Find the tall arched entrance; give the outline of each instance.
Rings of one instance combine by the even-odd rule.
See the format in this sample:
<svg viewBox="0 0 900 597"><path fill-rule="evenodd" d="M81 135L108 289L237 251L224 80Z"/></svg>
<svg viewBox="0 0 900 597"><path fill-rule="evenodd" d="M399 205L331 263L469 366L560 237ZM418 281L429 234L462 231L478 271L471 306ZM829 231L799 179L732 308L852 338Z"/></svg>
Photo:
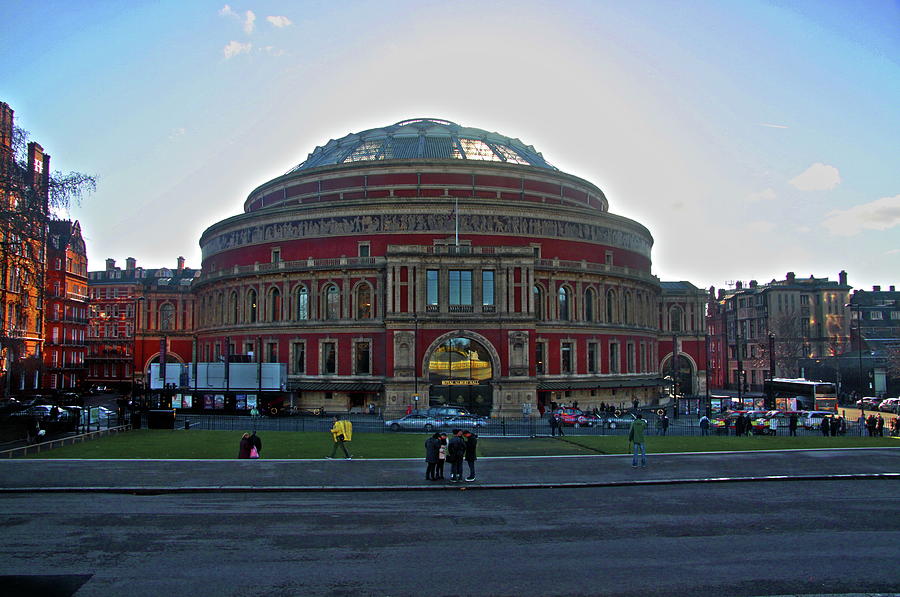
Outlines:
<svg viewBox="0 0 900 597"><path fill-rule="evenodd" d="M450 405L463 407L474 413L486 416L490 415L493 403L493 390L492 386L494 354L486 344L467 337L449 336L440 339L433 345L426 364L426 369L430 386L430 406Z"/></svg>

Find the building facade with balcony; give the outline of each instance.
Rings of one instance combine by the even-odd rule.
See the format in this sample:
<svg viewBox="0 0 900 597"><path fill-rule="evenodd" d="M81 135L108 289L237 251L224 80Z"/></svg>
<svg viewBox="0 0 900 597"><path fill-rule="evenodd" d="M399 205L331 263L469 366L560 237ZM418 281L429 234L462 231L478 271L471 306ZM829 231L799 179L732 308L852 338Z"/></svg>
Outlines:
<svg viewBox="0 0 900 597"><path fill-rule="evenodd" d="M44 370L41 387L56 390L72 390L84 387L86 379L88 313L87 256L79 222L62 220L49 222L47 249L45 316L45 337L43 354Z"/></svg>
<svg viewBox="0 0 900 597"><path fill-rule="evenodd" d="M193 361L195 313L192 285L200 271L185 266L184 258L178 257L176 268L162 268L146 269L138 266L134 258L126 259L126 268L117 267L114 259L107 259L105 270L89 272L88 278L90 309L88 336L88 382L93 385L113 387L123 391L140 390L146 386L150 363L185 363Z"/></svg>
<svg viewBox="0 0 900 597"><path fill-rule="evenodd" d="M651 272L651 234L641 223L610 213L604 192L590 182L554 168L532 147L506 136L435 119L415 119L342 137L315 149L301 165L249 193L243 213L210 226L201 237L202 274L195 282L199 361L215 361L224 355L251 354L268 362L286 362L296 407L335 410L374 405L390 413L438 404L459 404L488 415L535 413L539 404L578 402L579 406L648 404L659 398L663 381L659 374L661 283ZM703 327L699 311L693 325Z"/></svg>
<svg viewBox="0 0 900 597"><path fill-rule="evenodd" d="M849 349L849 319L847 305L850 288L846 272L841 271L836 281L825 278L798 278L790 271L784 280L760 284L753 280L746 286L738 281L733 289L710 289L707 309L708 327L710 331L711 374L715 387L746 392L762 392L765 379L771 377L771 367L775 367L775 377L799 377L807 373L803 368L804 360L839 355Z"/></svg>

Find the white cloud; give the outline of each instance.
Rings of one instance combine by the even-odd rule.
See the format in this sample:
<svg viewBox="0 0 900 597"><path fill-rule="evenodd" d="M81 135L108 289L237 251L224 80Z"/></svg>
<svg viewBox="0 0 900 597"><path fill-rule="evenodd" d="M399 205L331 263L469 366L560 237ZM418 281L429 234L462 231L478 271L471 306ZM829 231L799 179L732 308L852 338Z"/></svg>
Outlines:
<svg viewBox="0 0 900 597"><path fill-rule="evenodd" d="M900 194L890 197L885 197L845 210L834 210L826 214L823 224L832 234L839 236L852 236L866 230L885 230L900 225Z"/></svg>
<svg viewBox="0 0 900 597"><path fill-rule="evenodd" d="M223 53L226 59L229 59L242 53L248 53L252 48L252 43L241 43L232 39L223 49Z"/></svg>
<svg viewBox="0 0 900 597"><path fill-rule="evenodd" d="M247 10L245 14L245 20L243 26L244 31L246 34L250 34L254 31L255 25L255 21L256 17L252 10Z"/></svg>
<svg viewBox="0 0 900 597"><path fill-rule="evenodd" d="M768 201L774 200L778 197L775 192L772 188L767 188L762 191L754 193L748 194L747 200L751 202Z"/></svg>
<svg viewBox="0 0 900 597"><path fill-rule="evenodd" d="M745 227L746 232L752 234L765 234L775 230L775 223L768 221L758 220L754 221L748 222Z"/></svg>
<svg viewBox="0 0 900 597"><path fill-rule="evenodd" d="M276 48L272 46L266 46L258 49L259 51L275 57L282 56L286 54L285 50Z"/></svg>
<svg viewBox="0 0 900 597"><path fill-rule="evenodd" d="M277 28L281 28L286 27L292 24L292 21L288 17L284 16L267 16L266 19L267 21Z"/></svg>
<svg viewBox="0 0 900 597"><path fill-rule="evenodd" d="M184 127L180 127L172 130L169 136L169 140L173 140L186 134L186 130Z"/></svg>
<svg viewBox="0 0 900 597"><path fill-rule="evenodd" d="M900 254L900 248L896 249L894 249L890 250L885 253L887 255L891 255Z"/></svg>
<svg viewBox="0 0 900 597"><path fill-rule="evenodd" d="M230 5L226 4L218 12L219 15L225 17L238 17L237 13L234 12L230 6Z"/></svg>
<svg viewBox="0 0 900 597"><path fill-rule="evenodd" d="M760 126L771 128L782 129L786 129L790 127L787 127L789 126L770 123L760 123Z"/></svg>
<svg viewBox="0 0 900 597"><path fill-rule="evenodd" d="M789 181L789 184L802 191L830 190L836 187L841 182L840 173L836 167L819 163L814 163L805 171Z"/></svg>

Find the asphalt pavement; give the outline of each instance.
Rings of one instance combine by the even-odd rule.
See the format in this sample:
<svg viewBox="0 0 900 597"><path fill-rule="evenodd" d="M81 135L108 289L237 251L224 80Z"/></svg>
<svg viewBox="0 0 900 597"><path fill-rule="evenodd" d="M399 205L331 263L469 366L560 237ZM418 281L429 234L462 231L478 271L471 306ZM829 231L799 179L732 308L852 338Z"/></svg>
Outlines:
<svg viewBox="0 0 900 597"><path fill-rule="evenodd" d="M479 458L476 463L477 477L475 482L428 481L424 479L425 464L421 459L333 460L183 460L12 459L0 462L0 493L83 491L106 492L337 491L418 491L456 489L488 489L633 485L638 484L719 483L756 480L869 478L900 480L900 449L894 448L875 448L660 454L649 455L647 467L633 468L629 455L609 455ZM449 478L449 464L444 473Z"/></svg>

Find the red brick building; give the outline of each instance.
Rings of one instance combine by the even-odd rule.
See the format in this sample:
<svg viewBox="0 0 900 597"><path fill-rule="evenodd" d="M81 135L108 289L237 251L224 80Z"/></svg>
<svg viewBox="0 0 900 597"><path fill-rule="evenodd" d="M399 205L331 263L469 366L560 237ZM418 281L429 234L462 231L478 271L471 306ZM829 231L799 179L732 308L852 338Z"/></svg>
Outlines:
<svg viewBox="0 0 900 597"><path fill-rule="evenodd" d="M48 389L65 390L80 388L84 386L87 370L86 366L88 314L87 257L79 221L50 221L47 248L45 311L45 338L43 355L44 371L41 386Z"/></svg>
<svg viewBox="0 0 900 597"><path fill-rule="evenodd" d="M411 405L460 404L491 415L520 414L555 401L582 405L653 403L663 394L660 367L662 288L651 270L652 237L644 225L609 212L607 197L594 184L555 169L532 147L506 136L435 119L416 119L331 140L294 169L254 190L245 202L244 213L214 224L202 234L203 272L193 285L198 307L197 334L200 361L212 361L224 354L256 353L266 361L286 363L296 406L334 410L374 403L391 413ZM684 296L684 333L690 338L688 366L692 389L706 360L694 346L705 325L692 293ZM665 304L669 318L676 300Z"/></svg>

